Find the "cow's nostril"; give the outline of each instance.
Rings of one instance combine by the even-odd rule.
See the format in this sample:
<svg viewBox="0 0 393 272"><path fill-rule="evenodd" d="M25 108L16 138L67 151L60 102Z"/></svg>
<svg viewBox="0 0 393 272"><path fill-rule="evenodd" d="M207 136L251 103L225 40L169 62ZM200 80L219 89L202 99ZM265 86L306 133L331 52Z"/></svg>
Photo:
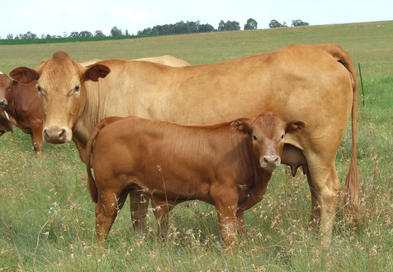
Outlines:
<svg viewBox="0 0 393 272"><path fill-rule="evenodd" d="M63 138L65 135L65 131L66 133L65 129L61 129L59 132L59 135L58 133L59 138Z"/></svg>

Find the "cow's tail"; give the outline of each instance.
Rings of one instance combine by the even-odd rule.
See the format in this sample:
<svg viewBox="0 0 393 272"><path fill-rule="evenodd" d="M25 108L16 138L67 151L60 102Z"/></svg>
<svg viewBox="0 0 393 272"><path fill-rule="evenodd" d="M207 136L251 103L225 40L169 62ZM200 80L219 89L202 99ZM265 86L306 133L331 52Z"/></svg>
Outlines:
<svg viewBox="0 0 393 272"><path fill-rule="evenodd" d="M358 212L359 208L358 203L358 198L359 184L358 180L357 157L357 125L358 103L358 83L355 69L353 64L348 53L343 49L336 45L330 44L320 45L342 64L349 72L352 78L353 90L352 118L352 153L349 171L348 172L345 183L344 196L344 214L348 215L352 212Z"/></svg>
<svg viewBox="0 0 393 272"><path fill-rule="evenodd" d="M88 179L88 186L91 197L94 202L97 203L98 199L98 193L96 183L91 171L92 165L92 155L95 142L97 136L103 128L107 125L120 119L122 118L120 117L111 117L103 119L99 124L98 123L91 133L86 146L86 164Z"/></svg>

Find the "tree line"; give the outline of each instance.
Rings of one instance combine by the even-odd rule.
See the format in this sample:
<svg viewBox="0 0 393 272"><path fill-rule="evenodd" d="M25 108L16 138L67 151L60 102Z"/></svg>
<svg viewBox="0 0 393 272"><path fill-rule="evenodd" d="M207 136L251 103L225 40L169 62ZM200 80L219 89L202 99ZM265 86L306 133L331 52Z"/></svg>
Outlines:
<svg viewBox="0 0 393 272"><path fill-rule="evenodd" d="M227 20L228 21L221 20L216 30L211 24L201 24L200 21L181 21L174 24L157 25L151 28L146 28L137 32L137 36L163 35L174 34L196 33L220 31L226 31L241 30L240 22ZM106 36L101 30L97 30L93 33L89 31L82 31L78 32L76 31L69 33L63 33L63 35L58 35L42 34L39 38L36 34L29 31L27 33L18 35L8 34L6 38L8 40L23 40L46 39L61 39L59 38L84 39L94 38L96 39L110 37L127 37L136 36L129 34L128 30L123 31L116 26L113 26L110 32L110 35ZM258 29L258 24L256 20L252 18L249 18L243 28L245 30L253 30ZM274 19L269 22L269 28L288 27L285 21L281 23ZM306 26L310 24L299 19L292 20L291 27Z"/></svg>

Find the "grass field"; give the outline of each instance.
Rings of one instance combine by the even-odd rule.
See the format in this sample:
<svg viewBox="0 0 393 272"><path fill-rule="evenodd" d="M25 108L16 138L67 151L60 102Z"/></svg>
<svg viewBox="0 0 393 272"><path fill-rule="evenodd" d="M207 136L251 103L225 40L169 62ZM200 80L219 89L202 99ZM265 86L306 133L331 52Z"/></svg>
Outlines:
<svg viewBox="0 0 393 272"><path fill-rule="evenodd" d="M345 48L350 54L355 64L361 63L365 93L365 108L359 103L359 125L358 164L359 168L361 220L358 226L349 225L343 220L341 205L338 210L331 248L323 251L319 246L317 234L309 230L308 223L311 207L310 194L305 176L299 174L294 178L290 177L283 166L276 170L264 199L259 205L246 213L246 233L242 236L237 255L227 254L220 238L217 217L213 207L198 201L184 203L171 212L169 238L162 242L156 235L156 225L152 212L148 212L149 230L145 237L134 236L131 226L129 209L126 204L120 213L111 231L106 250L101 250L94 245L95 206L87 192L85 169L73 144L57 145L45 144L42 158L38 159L34 156L29 136L17 129L14 135L7 133L0 140L0 271L393 271L393 103L393 21L369 23L305 27L254 31L226 32L158 37L126 40L53 44L0 46L0 71L7 73L16 66L34 67L58 50L66 50L75 60L119 58L129 59L170 54L187 60L193 64L210 63L273 50L295 43L336 43ZM343 181L348 169L351 150L351 135L349 129L344 136L336 161L339 177Z"/></svg>

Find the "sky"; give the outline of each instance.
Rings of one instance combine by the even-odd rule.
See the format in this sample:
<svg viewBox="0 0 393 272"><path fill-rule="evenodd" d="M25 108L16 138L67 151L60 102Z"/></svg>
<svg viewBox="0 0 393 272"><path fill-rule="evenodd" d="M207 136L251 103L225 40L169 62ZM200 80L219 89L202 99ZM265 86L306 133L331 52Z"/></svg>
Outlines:
<svg viewBox="0 0 393 272"><path fill-rule="evenodd" d="M128 30L129 34L136 34L140 30L157 25L172 24L181 21L200 21L201 25L207 23L217 28L220 20L238 21L242 29L248 18L252 18L257 21L259 29L267 28L270 21L274 19L280 22L286 22L290 27L292 20L300 19L312 25L332 24L358 22L393 20L393 0L387 0L272 0L268 1L262 0L192 0L143 0L139 1L125 0L67 0L63 1L49 0L1 0L0 27L0 38L6 38L7 34L23 34L30 31L40 36L43 34L58 35L68 34L74 31L89 31L93 33L97 30L101 30L105 35L109 35L113 25L124 31Z"/></svg>

